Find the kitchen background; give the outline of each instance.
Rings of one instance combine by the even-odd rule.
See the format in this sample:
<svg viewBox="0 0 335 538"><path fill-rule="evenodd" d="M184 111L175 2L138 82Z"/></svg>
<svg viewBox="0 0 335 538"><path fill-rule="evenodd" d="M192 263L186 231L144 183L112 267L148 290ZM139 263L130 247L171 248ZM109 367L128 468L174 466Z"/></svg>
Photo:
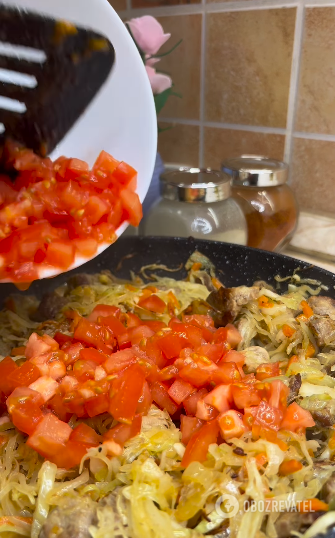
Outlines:
<svg viewBox="0 0 335 538"><path fill-rule="evenodd" d="M147 14L153 15L172 36L165 46L167 50L182 37L182 42L176 51L160 61L160 70L168 72L182 98L171 96L159 120L161 127L174 126L159 135L159 151L165 163L219 167L223 158L246 153L264 154L290 163L290 183L296 194L302 213L298 231L300 246L310 251L310 230L316 237L316 243L328 239L323 250L326 255L335 256L335 221L331 218L335 205L335 0L187 0L109 0L123 20ZM310 220L310 212L324 215L316 221Z"/></svg>

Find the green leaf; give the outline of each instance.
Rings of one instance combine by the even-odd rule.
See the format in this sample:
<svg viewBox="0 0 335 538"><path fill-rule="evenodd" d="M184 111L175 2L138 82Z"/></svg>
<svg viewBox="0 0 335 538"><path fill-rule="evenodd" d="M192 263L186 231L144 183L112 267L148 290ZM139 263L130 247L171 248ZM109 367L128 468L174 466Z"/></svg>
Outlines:
<svg viewBox="0 0 335 538"><path fill-rule="evenodd" d="M171 49L164 53L158 54L156 54L149 57L151 58L161 58L168 55L172 52L182 43L183 39L180 39Z"/></svg>
<svg viewBox="0 0 335 538"><path fill-rule="evenodd" d="M159 114L166 103L168 98L170 95L172 91L172 88L168 88L168 89L159 94L154 95L155 106L156 108L156 112L157 116Z"/></svg>
<svg viewBox="0 0 335 538"><path fill-rule="evenodd" d="M158 126L158 134L159 134L163 132L171 130L173 127L173 125L171 125L165 128L160 127L159 123Z"/></svg>

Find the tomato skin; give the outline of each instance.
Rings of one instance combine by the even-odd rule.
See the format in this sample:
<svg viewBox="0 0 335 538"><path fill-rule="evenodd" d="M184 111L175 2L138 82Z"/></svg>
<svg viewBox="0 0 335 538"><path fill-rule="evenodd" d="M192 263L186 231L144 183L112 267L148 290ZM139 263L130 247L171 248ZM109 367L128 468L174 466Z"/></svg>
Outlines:
<svg viewBox="0 0 335 538"><path fill-rule="evenodd" d="M121 161L118 165L113 172L113 176L120 185L128 186L128 189L135 191L137 186L137 172L130 166L126 162Z"/></svg>
<svg viewBox="0 0 335 538"><path fill-rule="evenodd" d="M178 405L172 399L169 395L168 390L164 384L156 382L151 385L151 392L153 400L161 409L166 409L168 413L172 416L176 413L178 409Z"/></svg>
<svg viewBox="0 0 335 538"><path fill-rule="evenodd" d="M202 400L208 393L208 391L204 388L202 388L196 392L192 394L185 400L184 399L183 405L187 415L195 416L195 415L197 411L197 405L198 401Z"/></svg>
<svg viewBox="0 0 335 538"><path fill-rule="evenodd" d="M94 322L94 323L98 321L98 318L103 318L113 316L117 317L120 313L120 308L115 306L102 304L97 304L87 318L89 322Z"/></svg>
<svg viewBox="0 0 335 538"><path fill-rule="evenodd" d="M163 353L168 360L172 360L174 358L178 357L180 353L183 348L187 347L188 342L184 338L179 335L169 334L162 337L157 340L157 344L159 348Z"/></svg>
<svg viewBox="0 0 335 538"><path fill-rule="evenodd" d="M84 361L97 363L95 364L100 365L108 360L109 356L105 354L100 351L99 351L94 348L84 348L80 350L80 359Z"/></svg>
<svg viewBox="0 0 335 538"><path fill-rule="evenodd" d="M72 342L72 337L63 333L57 331L54 335L54 339L58 344L61 348L65 343Z"/></svg>
<svg viewBox="0 0 335 538"><path fill-rule="evenodd" d="M90 322L83 318L81 318L78 324L75 329L74 334L74 338L86 344L89 344L104 352L110 351L106 344L112 343L112 335L108 328L101 327L98 325Z"/></svg>
<svg viewBox="0 0 335 538"><path fill-rule="evenodd" d="M140 433L141 429L142 421L142 416L136 415L133 420L131 424L119 424L107 431L103 436L103 441L108 441L112 440L119 444L122 448L126 442Z"/></svg>
<svg viewBox="0 0 335 538"><path fill-rule="evenodd" d="M14 408L28 401L35 404L39 407L43 406L44 400L42 395L38 392L28 387L16 387L7 399L6 403L7 407L9 413L11 413Z"/></svg>
<svg viewBox="0 0 335 538"><path fill-rule="evenodd" d="M71 417L71 413L70 413L65 409L63 401L63 396L60 394L56 393L53 397L53 398L49 400L47 405L60 420L67 423L70 419Z"/></svg>
<svg viewBox="0 0 335 538"><path fill-rule="evenodd" d="M11 416L11 420L18 430L27 434L30 435L34 432L37 426L44 416L39 406L35 403L28 399L27 401L16 406L12 408Z"/></svg>
<svg viewBox="0 0 335 538"><path fill-rule="evenodd" d="M56 464L58 468L63 468L68 470L79 465L82 459L86 454L89 446L83 443L75 442L77 441L68 440L65 444L63 450L60 450L56 453L49 457L50 461Z"/></svg>
<svg viewBox="0 0 335 538"><path fill-rule="evenodd" d="M0 391L7 395L9 395L13 391L15 387L15 382L8 381L9 376L16 371L18 367L13 359L8 356L3 359L0 363Z"/></svg>
<svg viewBox="0 0 335 538"><path fill-rule="evenodd" d="M166 328L166 324L164 322L153 320L149 320L151 321L146 320L145 323L145 325L155 332L155 333L159 331L164 328Z"/></svg>
<svg viewBox="0 0 335 538"><path fill-rule="evenodd" d="M229 362L225 363L221 363L219 367L215 370L211 372L210 376L210 380L217 385L231 383L235 382L240 380L241 378L237 365L233 362Z"/></svg>
<svg viewBox="0 0 335 538"><path fill-rule="evenodd" d="M115 381L112 386L109 410L110 414L118 421L126 424L130 424L134 418L136 411L138 401L142 393L144 381L145 379L143 371L139 365L135 363L129 366Z"/></svg>
<svg viewBox="0 0 335 538"><path fill-rule="evenodd" d="M195 351L197 354L206 356L208 358L213 362L216 364L219 362L222 357L223 353L226 352L221 344L206 344L199 346Z"/></svg>
<svg viewBox="0 0 335 538"><path fill-rule="evenodd" d="M57 418L56 416L50 413L43 417L43 418L38 424L33 434L29 436L26 444L38 452L38 453L46 458L50 458L58 452L64 450L65 443L68 441L72 430L70 426Z"/></svg>
<svg viewBox="0 0 335 538"><path fill-rule="evenodd" d="M98 446L101 441L101 436L97 434L93 428L84 423L81 423L75 427L71 433L69 439L73 441L87 445L90 447Z"/></svg>
<svg viewBox="0 0 335 538"><path fill-rule="evenodd" d="M207 457L208 449L210 445L216 443L219 433L219 428L218 423L215 419L202 426L198 431L193 434L188 443L183 457L181 463L182 467L186 467L194 461L200 462L201 463L205 461Z"/></svg>
<svg viewBox="0 0 335 538"><path fill-rule="evenodd" d="M296 402L294 402L288 406L285 412L280 428L295 432L296 431L301 428L312 427L316 424L315 423L309 411L305 410L299 406Z"/></svg>
<svg viewBox="0 0 335 538"><path fill-rule="evenodd" d="M86 401L84 405L87 413L89 417L94 417L99 415L108 411L109 407L109 399L107 395L105 394L101 394L97 396Z"/></svg>
<svg viewBox="0 0 335 538"><path fill-rule="evenodd" d="M181 440L184 445L188 445L187 444L194 433L196 433L205 423L205 422L195 417L185 416L187 415L180 415L182 439Z"/></svg>
<svg viewBox="0 0 335 538"><path fill-rule="evenodd" d="M148 297L141 298L138 303L138 306L142 308L150 311L156 313L164 313L166 310L166 303L160 298L157 295L153 294Z"/></svg>
<svg viewBox="0 0 335 538"><path fill-rule="evenodd" d="M180 404L191 394L196 390L191 384L184 381L180 379L176 379L169 389L168 388L168 393L171 398L179 405Z"/></svg>

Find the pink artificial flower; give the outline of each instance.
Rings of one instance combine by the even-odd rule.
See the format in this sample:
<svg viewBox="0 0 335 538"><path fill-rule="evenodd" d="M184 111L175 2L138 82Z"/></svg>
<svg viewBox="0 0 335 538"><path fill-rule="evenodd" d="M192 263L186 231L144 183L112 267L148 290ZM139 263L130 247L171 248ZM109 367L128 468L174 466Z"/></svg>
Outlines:
<svg viewBox="0 0 335 538"><path fill-rule="evenodd" d="M172 81L170 77L166 75L158 73L157 73L155 69L149 66L145 66L149 78L152 90L154 95L159 94L166 90L172 86Z"/></svg>
<svg viewBox="0 0 335 538"><path fill-rule="evenodd" d="M161 60L159 59L161 58L151 58L150 55L146 54L145 57L145 65L148 66L152 67Z"/></svg>
<svg viewBox="0 0 335 538"><path fill-rule="evenodd" d="M153 17L149 15L131 19L127 24L129 25L133 37L139 48L145 53L151 55L156 54L162 45L170 38L171 34L165 34L162 25Z"/></svg>

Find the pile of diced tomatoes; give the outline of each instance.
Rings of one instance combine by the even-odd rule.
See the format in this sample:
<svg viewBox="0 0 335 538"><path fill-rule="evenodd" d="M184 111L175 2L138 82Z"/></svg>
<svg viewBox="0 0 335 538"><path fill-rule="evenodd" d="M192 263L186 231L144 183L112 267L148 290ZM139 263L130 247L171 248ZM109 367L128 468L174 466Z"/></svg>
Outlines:
<svg viewBox="0 0 335 538"><path fill-rule="evenodd" d="M14 182L7 175L0 175L0 279L9 279L15 282L30 282L38 278L40 266L66 270L73 264L76 255L86 258L91 258L96 254L99 244L116 240L115 230L127 219L134 226L138 225L142 216L141 203L136 192L137 172L127 164L116 160L103 150L91 170L85 161L60 157L54 163L48 158L41 158L28 149L23 149L13 143L7 142L2 154L2 166L17 173Z"/></svg>
<svg viewBox="0 0 335 538"><path fill-rule="evenodd" d="M73 310L66 313L72 324L73 336L56 332L53 338L32 333L25 348L18 348L12 353L24 353L27 360L18 366L12 358L6 357L0 364L0 388L12 422L22 432L28 435L27 444L44 457L62 467L69 468L78 465L89 447L104 446L110 456L121 455L124 443L140 432L142 416L147 414L152 404L168 411L173 420L180 421L182 440L186 448L181 465L186 466L193 461L205 461L210 444L226 442L251 430L254 439L263 438L285 448L285 443L277 435L278 429L300 432L314 425L312 415L295 403L287 406L288 387L280 380L266 381L285 372L287 364L271 363L260 365L255 373L246 375L243 369L245 356L234 349L242 339L234 325L216 329L209 315L185 315L180 319L171 316L168 326L160 321L144 321L132 313L125 313L115 306L98 305L86 319ZM118 423L101 437L83 421L72 430L68 422L74 414L81 419L97 416L109 412ZM166 312L169 307L152 289L145 289L139 303L141 307L157 313Z"/></svg>

